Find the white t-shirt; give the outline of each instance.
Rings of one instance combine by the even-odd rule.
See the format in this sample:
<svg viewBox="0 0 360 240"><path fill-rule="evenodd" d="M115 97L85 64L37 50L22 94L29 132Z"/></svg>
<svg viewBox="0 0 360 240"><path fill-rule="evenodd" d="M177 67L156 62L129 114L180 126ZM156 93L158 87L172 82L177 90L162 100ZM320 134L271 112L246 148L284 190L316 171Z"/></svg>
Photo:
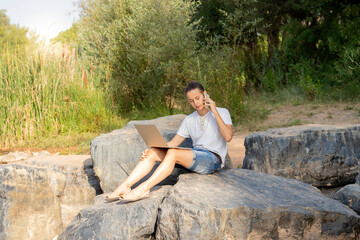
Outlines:
<svg viewBox="0 0 360 240"><path fill-rule="evenodd" d="M222 161L221 168L223 168L225 164L225 159L227 152L227 144L223 137L221 136L215 117L211 111L204 115L205 116L200 116L196 110L193 113L185 117L178 130L177 134L185 138L191 138L193 142L193 147L201 148L217 153L221 157ZM221 108L217 107L218 112L225 124L232 124L231 117L229 111L225 108Z"/></svg>

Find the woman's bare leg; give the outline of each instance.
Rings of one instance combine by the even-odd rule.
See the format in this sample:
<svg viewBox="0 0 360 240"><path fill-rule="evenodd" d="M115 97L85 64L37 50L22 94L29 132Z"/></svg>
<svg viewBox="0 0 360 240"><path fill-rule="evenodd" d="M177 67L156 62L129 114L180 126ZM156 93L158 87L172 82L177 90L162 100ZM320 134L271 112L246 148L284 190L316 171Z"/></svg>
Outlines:
<svg viewBox="0 0 360 240"><path fill-rule="evenodd" d="M169 149L167 152L165 157L162 162L150 178L146 181L139 185L139 186L123 196L124 200L128 199L135 200L143 197L149 193L150 189L170 175L173 170L176 162L177 163L187 168L190 166L193 160L193 153L191 150L173 149Z"/></svg>
<svg viewBox="0 0 360 240"><path fill-rule="evenodd" d="M166 149L152 148L148 150L147 155L141 157L140 161L127 178L123 183L119 185L115 191L107 196L105 197L110 198L117 197L127 193L131 190L131 187L149 173L152 169L156 161L162 161L165 157L166 153Z"/></svg>

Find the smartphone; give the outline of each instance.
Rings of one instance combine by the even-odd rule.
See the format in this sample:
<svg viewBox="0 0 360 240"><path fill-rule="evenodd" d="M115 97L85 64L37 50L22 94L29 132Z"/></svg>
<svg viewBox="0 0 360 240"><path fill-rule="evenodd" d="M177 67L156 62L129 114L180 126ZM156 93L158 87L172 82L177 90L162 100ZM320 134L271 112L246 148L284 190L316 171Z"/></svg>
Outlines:
<svg viewBox="0 0 360 240"><path fill-rule="evenodd" d="M210 98L209 94L206 93L208 92L204 92L204 97L205 99ZM210 110L210 105L205 103L204 104L205 108L209 110Z"/></svg>

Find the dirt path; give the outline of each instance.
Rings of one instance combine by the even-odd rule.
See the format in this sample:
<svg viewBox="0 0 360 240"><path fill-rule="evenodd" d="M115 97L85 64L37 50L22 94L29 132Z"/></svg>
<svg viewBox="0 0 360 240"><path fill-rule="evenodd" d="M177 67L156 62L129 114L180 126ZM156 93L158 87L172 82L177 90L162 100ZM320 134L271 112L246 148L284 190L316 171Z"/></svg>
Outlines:
<svg viewBox="0 0 360 240"><path fill-rule="evenodd" d="M337 103L333 104L308 104L295 106L291 105L286 105L274 107L270 113L267 119L260 124L259 129L263 129L265 130L271 128L291 126L295 125L314 124L332 124L360 123L360 118L359 114L360 110L360 103L353 104L347 103ZM228 145L228 152L234 167L241 167L245 154L244 139L251 132L244 130L235 132L234 137Z"/></svg>

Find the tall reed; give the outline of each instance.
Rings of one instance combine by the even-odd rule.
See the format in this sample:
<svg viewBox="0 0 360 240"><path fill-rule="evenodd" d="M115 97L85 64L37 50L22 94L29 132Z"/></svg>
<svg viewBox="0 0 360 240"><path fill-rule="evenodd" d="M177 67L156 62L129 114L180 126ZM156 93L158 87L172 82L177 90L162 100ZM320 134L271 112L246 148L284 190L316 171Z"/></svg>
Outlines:
<svg viewBox="0 0 360 240"><path fill-rule="evenodd" d="M9 147L21 143L44 137L52 137L58 135L75 134L85 132L95 132L100 131L113 115L107 110L105 97L102 90L97 85L97 81L88 67L90 63L80 58L76 52L66 47L46 47L38 45L37 47L32 46L12 48L4 46L0 54L0 147Z"/></svg>

